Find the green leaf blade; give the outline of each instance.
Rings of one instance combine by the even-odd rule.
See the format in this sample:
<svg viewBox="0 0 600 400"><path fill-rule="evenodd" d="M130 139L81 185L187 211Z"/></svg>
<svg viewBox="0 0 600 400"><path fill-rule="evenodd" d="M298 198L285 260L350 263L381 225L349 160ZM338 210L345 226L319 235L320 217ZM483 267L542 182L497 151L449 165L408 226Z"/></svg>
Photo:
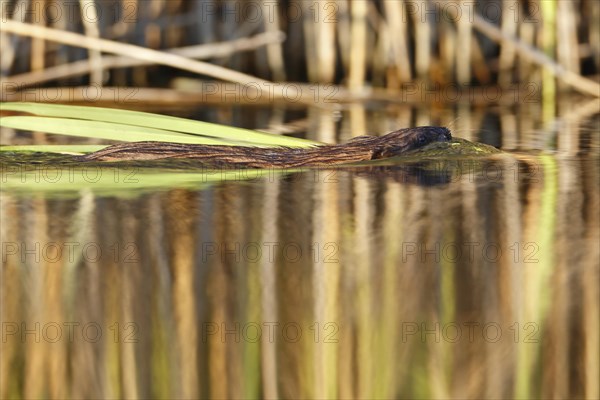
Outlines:
<svg viewBox="0 0 600 400"><path fill-rule="evenodd" d="M217 139L246 143L247 146L255 145L270 146L305 147L310 147L321 143L308 140L279 135L270 134L251 130L163 115L144 112L96 107L38 103L14 102L0 103L0 110L25 112L45 117L67 118L100 122L117 123L127 126L153 128L174 131L191 136L211 137ZM198 143L196 142L180 142L184 143Z"/></svg>
<svg viewBox="0 0 600 400"><path fill-rule="evenodd" d="M30 116L9 116L0 118L0 126L16 129L36 131L72 136L132 142L141 141L155 141L213 145L240 145L240 142L234 142L207 137L190 135L154 128L139 126L126 125L115 123L98 121L80 120L65 118Z"/></svg>

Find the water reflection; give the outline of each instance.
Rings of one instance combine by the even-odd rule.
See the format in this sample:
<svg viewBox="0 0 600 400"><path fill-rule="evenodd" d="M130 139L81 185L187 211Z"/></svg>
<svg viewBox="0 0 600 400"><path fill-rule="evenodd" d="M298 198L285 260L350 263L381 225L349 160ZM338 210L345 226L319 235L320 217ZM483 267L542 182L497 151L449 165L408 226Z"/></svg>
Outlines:
<svg viewBox="0 0 600 400"><path fill-rule="evenodd" d="M21 194L2 192L2 397L101 398L353 398L452 398L598 397L599 362L599 231L598 146L591 154L519 155L486 161L471 169L457 163L443 182L429 181L421 166L407 167L390 166L358 171L318 171L226 181L197 188L166 188L141 194L100 196L84 188L69 198L48 196L44 192Z"/></svg>

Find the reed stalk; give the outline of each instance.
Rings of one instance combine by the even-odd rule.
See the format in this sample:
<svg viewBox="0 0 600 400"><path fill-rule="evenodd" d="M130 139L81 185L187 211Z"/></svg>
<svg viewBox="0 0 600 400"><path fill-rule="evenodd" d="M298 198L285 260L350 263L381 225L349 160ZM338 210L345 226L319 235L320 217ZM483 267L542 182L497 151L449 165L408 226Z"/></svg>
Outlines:
<svg viewBox="0 0 600 400"><path fill-rule="evenodd" d="M367 2L363 0L350 2L351 24L351 29L350 33L351 43L351 47L348 82L348 88L352 91L360 91L364 86L366 68L367 34L367 17L368 11Z"/></svg>

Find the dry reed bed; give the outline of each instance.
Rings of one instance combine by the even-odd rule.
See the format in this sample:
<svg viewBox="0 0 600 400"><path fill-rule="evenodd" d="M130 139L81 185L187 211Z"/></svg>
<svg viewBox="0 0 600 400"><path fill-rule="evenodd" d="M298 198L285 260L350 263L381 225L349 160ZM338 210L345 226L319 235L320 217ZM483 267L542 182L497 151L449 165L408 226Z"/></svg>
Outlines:
<svg viewBox="0 0 600 400"><path fill-rule="evenodd" d="M276 3L229 1L102 1L82 0L78 3L62 1L4 2L2 9L3 27L1 72L4 85L29 86L51 81L59 85L84 84L124 86L163 86L182 73L173 71L165 78L164 71L148 64L161 64L205 76L246 84L267 84L266 79L343 85L352 92L360 92L367 87L378 87L396 91L406 89L406 85L418 83L421 90L439 89L449 85L491 85L506 88L518 85L538 85L546 98L569 88L596 97L600 91L597 81L600 64L600 31L596 22L600 14L600 4L593 0L563 1L490 1L482 2L400 1L287 1Z"/></svg>

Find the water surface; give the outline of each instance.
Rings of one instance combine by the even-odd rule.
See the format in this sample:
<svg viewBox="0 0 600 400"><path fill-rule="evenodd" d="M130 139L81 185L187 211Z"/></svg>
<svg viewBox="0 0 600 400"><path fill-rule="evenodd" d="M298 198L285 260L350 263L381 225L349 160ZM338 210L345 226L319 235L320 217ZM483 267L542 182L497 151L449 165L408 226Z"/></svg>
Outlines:
<svg viewBox="0 0 600 400"><path fill-rule="evenodd" d="M310 109L304 119L309 138L331 143L369 132L383 133L410 125L450 125L455 136L494 145L506 151L498 158L468 158L409 164L400 161L364 168L291 172L198 170L182 164L172 165L80 168L67 162L58 169L58 158L38 155L3 161L1 202L2 232L2 397L99 398L463 398L598 398L599 353L599 146L598 111L580 115L575 105L565 105L560 118L550 122L536 120L535 109L414 109L392 106L368 110L355 106L338 114ZM256 128L280 124L303 113L255 108L213 112L214 121Z"/></svg>

